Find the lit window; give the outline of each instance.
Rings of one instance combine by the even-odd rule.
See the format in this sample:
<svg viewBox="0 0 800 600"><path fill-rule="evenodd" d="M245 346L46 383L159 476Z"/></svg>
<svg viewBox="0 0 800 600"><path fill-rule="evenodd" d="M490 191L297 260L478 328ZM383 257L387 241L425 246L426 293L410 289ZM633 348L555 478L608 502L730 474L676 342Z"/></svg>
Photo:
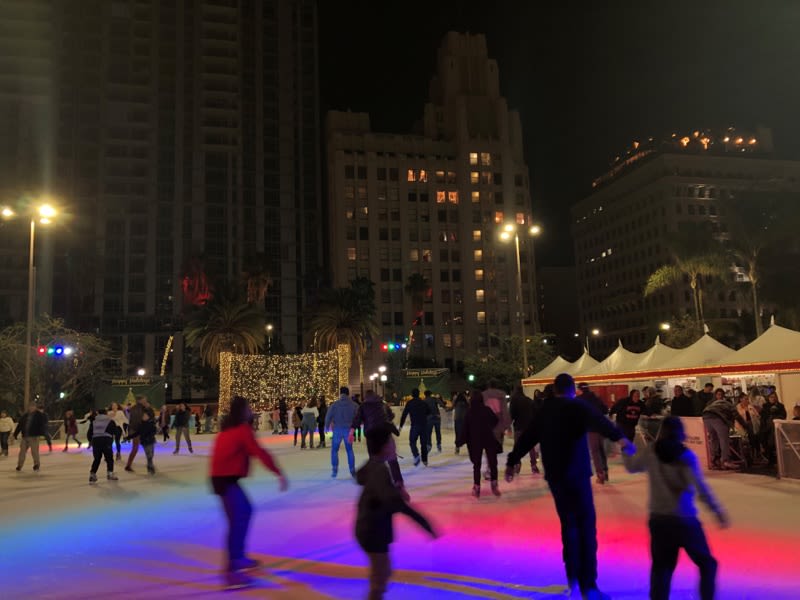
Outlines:
<svg viewBox="0 0 800 600"><path fill-rule="evenodd" d="M478 184L480 181L480 173L477 171L471 171L470 174L470 183L473 184Z"/></svg>
<svg viewBox="0 0 800 600"><path fill-rule="evenodd" d="M347 252L347 256L348 260L353 261L355 261L357 256L355 247L348 247Z"/></svg>
<svg viewBox="0 0 800 600"><path fill-rule="evenodd" d="M346 209L346 219L350 220L354 219L355 213L356 212L352 209L348 209L347 211Z"/></svg>
<svg viewBox="0 0 800 600"><path fill-rule="evenodd" d="M411 249L409 252L409 260L413 262L415 262L419 260L419 250L417 249Z"/></svg>
<svg viewBox="0 0 800 600"><path fill-rule="evenodd" d="M422 260L425 262L431 262L432 254L431 250L429 249L424 249L422 253Z"/></svg>
<svg viewBox="0 0 800 600"><path fill-rule="evenodd" d="M442 190L440 190L436 192L436 199L437 203L445 203L446 201L446 192Z"/></svg>
<svg viewBox="0 0 800 600"><path fill-rule="evenodd" d="M418 181L421 182L427 182L428 178L426 170L420 170L419 173Z"/></svg>
<svg viewBox="0 0 800 600"><path fill-rule="evenodd" d="M448 194L448 200L449 202L454 204L458 204L458 192L456 191L449 191Z"/></svg>
<svg viewBox="0 0 800 600"><path fill-rule="evenodd" d="M473 230L472 235L473 242L474 241L480 241L482 238L482 234L481 230Z"/></svg>
<svg viewBox="0 0 800 600"><path fill-rule="evenodd" d="M522 225L524 225L526 221L524 213L516 213L516 223Z"/></svg>
<svg viewBox="0 0 800 600"><path fill-rule="evenodd" d="M484 298L485 294L483 289L476 289L475 292L475 296L476 302L484 302Z"/></svg>
<svg viewBox="0 0 800 600"><path fill-rule="evenodd" d="M472 203L479 203L480 201L480 192L478 191L472 191L471 194L471 199Z"/></svg>
<svg viewBox="0 0 800 600"><path fill-rule="evenodd" d="M476 152L471 152L470 154L469 152L469 157L470 165L477 165L478 163L478 153Z"/></svg>
<svg viewBox="0 0 800 600"><path fill-rule="evenodd" d="M455 184L456 182L456 173L452 171L448 171L447 174L447 183L451 183Z"/></svg>
<svg viewBox="0 0 800 600"><path fill-rule="evenodd" d="M408 169L407 174L407 181L410 182L414 182L417 180L413 169Z"/></svg>
<svg viewBox="0 0 800 600"><path fill-rule="evenodd" d="M486 321L486 315L484 311L478 311L476 314L476 319L478 323L485 323Z"/></svg>
<svg viewBox="0 0 800 600"><path fill-rule="evenodd" d="M368 215L368 208L369 207L365 206L360 209L360 210L365 216Z"/></svg>
<svg viewBox="0 0 800 600"><path fill-rule="evenodd" d="M451 336L448 332L448 334L443 334L442 337L443 346L447 348L451 348L452 346L452 341Z"/></svg>
<svg viewBox="0 0 800 600"><path fill-rule="evenodd" d="M494 216L494 220L496 224L500 224L504 222L504 215L503 211L496 211Z"/></svg>
<svg viewBox="0 0 800 600"><path fill-rule="evenodd" d="M491 154L486 152L482 152L480 156L481 160L481 165L484 166L491 166Z"/></svg>
<svg viewBox="0 0 800 600"><path fill-rule="evenodd" d="M474 250L474 261L477 262L482 262L482 249L478 249Z"/></svg>
<svg viewBox="0 0 800 600"><path fill-rule="evenodd" d="M476 282L477 281L483 281L484 276L484 272L483 269L475 269L474 273Z"/></svg>

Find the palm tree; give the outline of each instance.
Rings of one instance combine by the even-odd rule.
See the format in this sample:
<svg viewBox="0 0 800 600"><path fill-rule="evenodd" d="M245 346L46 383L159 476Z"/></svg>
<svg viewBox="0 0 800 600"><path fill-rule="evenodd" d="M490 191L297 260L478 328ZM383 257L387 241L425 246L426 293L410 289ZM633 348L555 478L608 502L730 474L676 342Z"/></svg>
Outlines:
<svg viewBox="0 0 800 600"><path fill-rule="evenodd" d="M247 303L263 305L268 289L272 284L272 280L267 267L267 261L264 253L258 253L249 259L243 271L242 276L246 286Z"/></svg>
<svg viewBox="0 0 800 600"><path fill-rule="evenodd" d="M220 353L227 352L246 354L254 354L263 346L265 338L265 325L266 319L263 308L229 299L219 298L190 316L184 328L184 334L187 344L198 349L202 363L215 370L218 366Z"/></svg>
<svg viewBox="0 0 800 600"><path fill-rule="evenodd" d="M406 360L410 354L413 343L414 329L417 325L421 324L424 313L424 303L432 288L430 284L421 273L413 273L408 278L404 290L409 296L411 301L412 315L411 326L406 355ZM422 346L424 356L424 340Z"/></svg>

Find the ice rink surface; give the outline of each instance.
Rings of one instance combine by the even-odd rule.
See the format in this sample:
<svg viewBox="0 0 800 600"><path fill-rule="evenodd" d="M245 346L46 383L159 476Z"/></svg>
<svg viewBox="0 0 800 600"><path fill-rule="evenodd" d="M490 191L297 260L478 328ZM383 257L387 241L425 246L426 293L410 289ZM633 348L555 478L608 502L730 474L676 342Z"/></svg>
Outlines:
<svg viewBox="0 0 800 600"><path fill-rule="evenodd" d="M354 599L366 597L366 559L351 535L358 488L348 477L343 447L340 451L340 476L330 479L330 449L299 450L288 436L261 435L261 439L290 477L290 491L280 494L275 478L255 464L245 486L256 510L248 542L249 553L265 562L255 588L233 592L222 591L220 575L224 523L218 499L209 492L207 473L212 434L194 437L195 454L172 455L173 443L156 445L156 477L147 476L142 452L137 456L134 475L118 468L119 482L108 482L102 464L96 486L87 484L91 453L74 449L63 454L57 441L51 454L42 446L42 470L33 474L30 456L22 473L14 471L19 445L13 445L9 457L0 459L0 598L96 599L105 598L145 599L241 597L310 600L319 598ZM434 541L403 515L395 517L395 544L391 547L394 573L386 598L396 600L479 598L504 599L564 597L565 589L558 521L545 482L523 465L523 475L511 484L501 483L502 498L492 497L486 484L480 501L471 498L471 467L465 454L453 455L452 438L446 435L444 453L432 455L429 468L412 466L405 432L398 445L412 503L431 519L442 536ZM719 530L705 509L701 515L714 552L719 561L718 599L800 599L800 482L734 473L712 473L710 483L732 517L732 529ZM617 599L646 599L649 563L645 476L625 474L617 460L613 462L610 485L594 487L598 519L600 589ZM673 581L673 598L696 598L697 571L683 554ZM366 459L365 445L356 443L357 465ZM130 447L123 444L123 460Z"/></svg>

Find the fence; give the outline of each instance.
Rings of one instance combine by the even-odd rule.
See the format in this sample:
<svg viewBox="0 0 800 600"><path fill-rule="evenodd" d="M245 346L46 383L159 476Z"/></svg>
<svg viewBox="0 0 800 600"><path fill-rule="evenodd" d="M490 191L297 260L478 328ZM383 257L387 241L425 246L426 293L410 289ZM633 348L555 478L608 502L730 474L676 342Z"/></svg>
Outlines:
<svg viewBox="0 0 800 600"><path fill-rule="evenodd" d="M800 421L774 420L775 428L775 441L777 454L778 470L778 478L800 479Z"/></svg>

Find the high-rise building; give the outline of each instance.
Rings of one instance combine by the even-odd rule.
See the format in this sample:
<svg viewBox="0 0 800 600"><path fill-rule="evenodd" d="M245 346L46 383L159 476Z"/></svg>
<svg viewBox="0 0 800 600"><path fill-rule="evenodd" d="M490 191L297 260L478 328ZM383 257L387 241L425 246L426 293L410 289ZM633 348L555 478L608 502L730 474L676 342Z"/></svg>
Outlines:
<svg viewBox="0 0 800 600"><path fill-rule="evenodd" d="M185 306L206 300L206 281L241 281L243 273L263 272L273 281L265 298L274 344L289 352L302 349L303 311L322 271L317 18L315 0L89 0L81 2L5 0L0 5L1 48L0 71L0 173L4 201L27 194L49 193L70 215L48 231L41 230L37 288L38 310L65 317L69 325L107 335L123 358L122 372L158 369L168 336L180 332ZM0 241L1 320L24 319L27 228ZM185 359L180 334L176 336L171 373L178 374Z"/></svg>
<svg viewBox="0 0 800 600"><path fill-rule="evenodd" d="M740 191L798 190L800 183L800 162L775 158L769 130L746 133L732 128L720 133L696 131L683 136L675 134L669 139L635 142L627 154L618 158L612 169L594 182L592 193L572 208L573 230L581 321L580 336L587 337L596 329L599 333L590 337L591 350L598 355L609 354L621 340L627 349L641 351L649 347L658 333L660 325L684 314L693 314L693 295L688 281L645 297L643 291L651 273L671 261L667 244L681 223L705 221L711 223L712 235L726 236L726 200ZM707 319L736 319L748 304L734 290L711 289L705 297Z"/></svg>
<svg viewBox="0 0 800 600"><path fill-rule="evenodd" d="M345 286L358 276L375 281L381 338L366 360L375 366L386 359L381 352L383 343L411 341L410 358L458 370L466 353L488 352L504 338L520 332L514 244L499 241L503 225L514 225L519 233L524 320L529 333L536 330L533 241L526 235L532 223L528 170L523 159L522 134L518 112L510 110L500 93L497 63L488 56L485 37L448 32L438 52L437 71L430 84L430 96L418 131L405 133L373 133L367 113L329 112L327 120L327 148L330 248L330 263L334 285ZM421 274L430 286L419 316L405 287L412 275Z"/></svg>
<svg viewBox="0 0 800 600"><path fill-rule="evenodd" d="M580 323L575 267L542 267L537 270L537 298L542 331L545 335L545 342L553 345L557 354L573 360L579 358L585 338L580 335Z"/></svg>

